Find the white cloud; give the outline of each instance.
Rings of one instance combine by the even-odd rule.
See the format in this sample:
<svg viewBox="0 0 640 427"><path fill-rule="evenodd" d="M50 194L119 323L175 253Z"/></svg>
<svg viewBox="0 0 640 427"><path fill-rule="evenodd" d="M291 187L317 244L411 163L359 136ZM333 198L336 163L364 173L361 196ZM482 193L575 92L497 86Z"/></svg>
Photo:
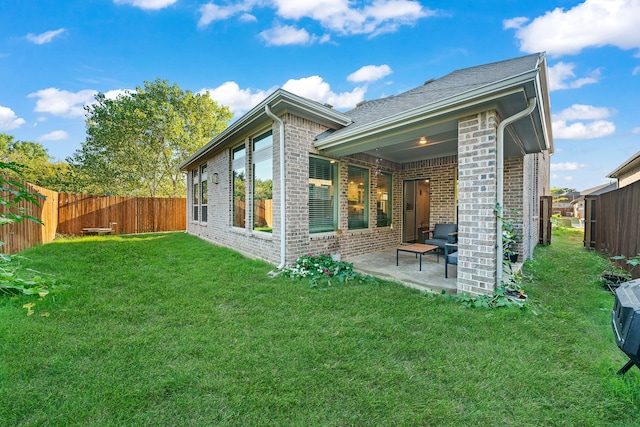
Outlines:
<svg viewBox="0 0 640 427"><path fill-rule="evenodd" d="M391 69L388 65L384 64L379 66L371 65L364 66L359 69L348 76L347 79L348 81L357 83L362 82L370 82L378 80L387 76L392 73Z"/></svg>
<svg viewBox="0 0 640 427"><path fill-rule="evenodd" d="M576 162L565 162L563 163L551 163L550 167L551 171L561 171L578 170L579 168L583 168L587 166L588 165L583 164L579 164Z"/></svg>
<svg viewBox="0 0 640 427"><path fill-rule="evenodd" d="M0 130L10 130L15 129L21 126L27 122L23 118L19 118L12 109L8 108L9 107L0 106Z"/></svg>
<svg viewBox="0 0 640 427"><path fill-rule="evenodd" d="M337 108L351 108L363 100L366 89L358 87L350 92L336 93L331 90L330 85L317 75L304 78L288 80L282 87L283 89L300 96L322 103L327 103ZM228 106L235 115L243 114L258 104L275 91L276 87L266 90L241 89L236 82L228 81L215 88L204 88L197 93L203 94L208 91L211 98L220 104Z"/></svg>
<svg viewBox="0 0 640 427"><path fill-rule="evenodd" d="M310 18L319 22L323 27L340 34L378 34L384 32L394 31L401 25L412 25L422 18L435 15L435 11L423 8L420 2L408 0L375 0L371 3L359 9L351 8L349 2L345 0L308 0L304 1L274 0L278 15L283 18L298 20L304 18Z"/></svg>
<svg viewBox="0 0 640 427"><path fill-rule="evenodd" d="M248 13L244 13L240 16L239 20L243 22L256 22L258 21L256 16L253 15Z"/></svg>
<svg viewBox="0 0 640 427"><path fill-rule="evenodd" d="M275 46L290 45L302 45L311 43L314 39L314 36L310 35L305 29L300 29L293 26L276 24L273 28L260 32L259 36L265 41L267 45Z"/></svg>
<svg viewBox="0 0 640 427"><path fill-rule="evenodd" d="M114 4L126 4L143 9L150 10L156 10L164 8L169 6L177 2L177 0L114 0Z"/></svg>
<svg viewBox="0 0 640 427"><path fill-rule="evenodd" d="M573 104L572 106L563 110L559 113L553 115L553 120L578 120L583 119L590 120L594 120L607 118L616 113L616 111L605 107L595 107L590 105L578 104Z"/></svg>
<svg viewBox="0 0 640 427"><path fill-rule="evenodd" d="M587 123L579 122L569 124L565 121L554 121L552 122L554 138L559 139L592 139L604 137L613 134L615 131L615 126L613 122L602 120L599 120Z"/></svg>
<svg viewBox="0 0 640 427"><path fill-rule="evenodd" d="M640 74L640 66L637 66L633 69L632 74L632 75L636 75Z"/></svg>
<svg viewBox="0 0 640 427"><path fill-rule="evenodd" d="M554 138L561 139L591 139L604 137L615 133L615 124L605 119L616 113L612 110L605 107L596 107L588 105L579 104L575 104L570 107L563 110L560 113L552 115L552 122ZM573 121L575 123L568 123Z"/></svg>
<svg viewBox="0 0 640 427"><path fill-rule="evenodd" d="M64 34L67 30L61 27L60 29L48 31L40 34L35 34L31 33L27 34L26 38L30 41L36 44L44 44L49 43L57 36Z"/></svg>
<svg viewBox="0 0 640 427"><path fill-rule="evenodd" d="M114 100L119 96L123 96L128 95L133 92L135 92L135 90L125 89L117 89L105 92L104 93L106 99Z"/></svg>
<svg viewBox="0 0 640 427"><path fill-rule="evenodd" d="M345 0L307 0L303 1L285 0L272 0L268 2L257 0L247 0L225 6L221 6L211 3L204 5L200 8L201 17L197 26L204 27L215 21L228 19L236 15L242 15L246 19L246 15L256 6L271 6L275 8L277 16L281 18L296 21L304 19L310 19L319 23L323 28L342 35L361 34L367 34L374 36L381 33L396 31L401 25L414 25L419 19L436 15L435 11L423 7L419 1L411 0L367 0L364 6L357 8L352 7L352 2ZM327 41L329 36L325 35L319 41ZM298 30L297 38L304 35L300 32L307 30ZM313 41L317 41L313 36L309 36ZM274 37L265 37L269 41ZM248 15L252 18L256 18L252 15Z"/></svg>
<svg viewBox="0 0 640 427"><path fill-rule="evenodd" d="M311 99L321 103L326 103L340 109L352 108L364 99L366 88L362 87L356 87L352 92L345 92L337 94L331 91L330 85L318 76L317 75L299 79L290 79L283 85L283 89L291 92L297 95Z"/></svg>
<svg viewBox="0 0 640 427"><path fill-rule="evenodd" d="M249 110L259 103L276 89L272 89L265 91L261 90L253 91L250 89L241 89L236 82L228 81L215 88L205 88L197 92L201 94L208 92L210 97L221 105L228 106L235 115L239 115Z"/></svg>
<svg viewBox="0 0 640 427"><path fill-rule="evenodd" d="M529 23L521 17L503 21L503 28L516 28L516 37L520 42L521 51L530 53L544 51L551 55L558 56L569 54L576 54L588 47L599 47L610 45L626 50L640 48L640 2L636 0L587 0L566 11L562 8L557 8L534 19Z"/></svg>
<svg viewBox="0 0 640 427"><path fill-rule="evenodd" d="M254 7L254 2L250 1L243 2L240 2L226 6L221 6L211 3L205 4L200 7L201 18L198 23L198 27L202 28L208 26L211 22L228 19L237 14L242 14L241 20L248 21L248 17L252 17L255 21L257 18L247 13Z"/></svg>
<svg viewBox="0 0 640 427"><path fill-rule="evenodd" d="M62 130L57 130L48 133L39 137L37 141L53 141L64 140L68 138L68 133Z"/></svg>
<svg viewBox="0 0 640 427"><path fill-rule="evenodd" d="M637 128L633 128L632 131L633 134L640 134L640 127L635 127Z"/></svg>
<svg viewBox="0 0 640 427"><path fill-rule="evenodd" d="M31 98L38 98L34 112L48 113L53 115L71 118L80 117L85 115L84 105L90 104L94 102L94 97L98 92L90 89L82 90L75 93L55 88L47 88L28 95Z"/></svg>
<svg viewBox="0 0 640 427"><path fill-rule="evenodd" d="M557 62L559 63L549 67L549 82L551 91L561 89L574 89L579 88L587 84L598 83L600 76L600 69L596 69L587 77L576 78L574 70L576 64L572 63Z"/></svg>
<svg viewBox="0 0 640 427"><path fill-rule="evenodd" d="M516 18L507 19L503 21L503 29L518 29L522 27L525 23L529 21L529 18L523 17L514 17Z"/></svg>

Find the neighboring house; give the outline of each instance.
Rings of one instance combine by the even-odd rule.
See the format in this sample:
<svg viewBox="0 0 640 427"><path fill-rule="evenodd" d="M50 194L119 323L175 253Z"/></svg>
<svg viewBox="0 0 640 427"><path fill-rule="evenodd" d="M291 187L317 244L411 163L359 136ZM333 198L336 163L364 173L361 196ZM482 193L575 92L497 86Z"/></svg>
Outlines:
<svg viewBox="0 0 640 427"><path fill-rule="evenodd" d="M574 199L571 203L573 212L573 216L583 221L585 217L585 197L591 195L598 195L606 193L613 190L617 189L617 182L610 182L612 183L605 184L585 190L580 192L580 196Z"/></svg>
<svg viewBox="0 0 640 427"><path fill-rule="evenodd" d="M607 175L608 178L616 179L618 184L618 188L621 188L640 180L640 151L624 162L617 168L614 171Z"/></svg>
<svg viewBox="0 0 640 427"><path fill-rule="evenodd" d="M352 110L344 113L279 88L180 165L188 177L188 233L282 266L293 263L301 254L333 252L338 245L344 259L418 240L420 230L438 223L459 223L459 261L457 269L457 290L476 294L491 293L502 279L501 216L496 216L496 206L504 206L505 215L517 209L518 214L513 219L524 236L519 251L527 259L538 240L538 216L540 196L549 194L549 155L553 152L546 55L536 54L460 70L397 95L360 103Z"/></svg>
<svg viewBox="0 0 640 427"><path fill-rule="evenodd" d="M554 214L558 214L562 216L571 216L573 213L573 201L578 199L581 193L577 191L570 191L559 194L554 194L554 200L552 204L552 210Z"/></svg>

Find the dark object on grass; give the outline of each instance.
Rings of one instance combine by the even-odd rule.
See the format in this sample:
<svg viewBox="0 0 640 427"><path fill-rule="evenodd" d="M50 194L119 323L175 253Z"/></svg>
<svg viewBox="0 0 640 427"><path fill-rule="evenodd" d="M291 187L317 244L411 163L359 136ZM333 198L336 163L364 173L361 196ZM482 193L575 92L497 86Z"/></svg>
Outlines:
<svg viewBox="0 0 640 427"><path fill-rule="evenodd" d="M640 368L640 279L638 279L621 284L615 291L615 301L612 313L612 326L615 340L617 345L630 359L617 373L619 375L626 373L629 369L635 365Z"/></svg>

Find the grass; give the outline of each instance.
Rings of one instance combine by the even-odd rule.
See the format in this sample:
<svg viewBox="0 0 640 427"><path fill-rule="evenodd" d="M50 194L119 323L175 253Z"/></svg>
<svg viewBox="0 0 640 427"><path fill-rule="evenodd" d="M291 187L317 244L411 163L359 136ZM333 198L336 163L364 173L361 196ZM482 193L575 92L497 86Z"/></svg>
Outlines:
<svg viewBox="0 0 640 427"><path fill-rule="evenodd" d="M536 260L525 267L534 280L524 286L532 301L532 309L468 310L459 304L390 283L341 285L315 290L303 282L266 276L273 267L180 233L126 237L110 236L58 241L26 251L24 264L43 272L55 272L70 288L41 300L25 297L0 299L0 425L104 426L141 425L311 425L334 426L357 425L533 425L625 426L640 425L640 370L634 368L623 377L615 374L627 358L615 345L609 321L613 297L598 284L598 276L606 260L580 247L580 235L569 229L554 234L553 245L536 249ZM36 301L34 316L27 316L22 303Z"/></svg>

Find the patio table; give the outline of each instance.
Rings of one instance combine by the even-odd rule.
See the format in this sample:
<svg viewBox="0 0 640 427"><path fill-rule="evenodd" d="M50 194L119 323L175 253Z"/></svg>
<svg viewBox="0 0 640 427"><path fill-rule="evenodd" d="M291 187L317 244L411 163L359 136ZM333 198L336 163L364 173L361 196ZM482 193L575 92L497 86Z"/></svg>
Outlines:
<svg viewBox="0 0 640 427"><path fill-rule="evenodd" d="M414 253L420 256L419 270L421 271L422 259L422 255L423 255L429 252L437 250L439 246L416 243L408 245L397 247L396 258L396 266L398 266L398 256L400 251L405 252ZM436 251L437 258L437 262L439 262L439 255Z"/></svg>

